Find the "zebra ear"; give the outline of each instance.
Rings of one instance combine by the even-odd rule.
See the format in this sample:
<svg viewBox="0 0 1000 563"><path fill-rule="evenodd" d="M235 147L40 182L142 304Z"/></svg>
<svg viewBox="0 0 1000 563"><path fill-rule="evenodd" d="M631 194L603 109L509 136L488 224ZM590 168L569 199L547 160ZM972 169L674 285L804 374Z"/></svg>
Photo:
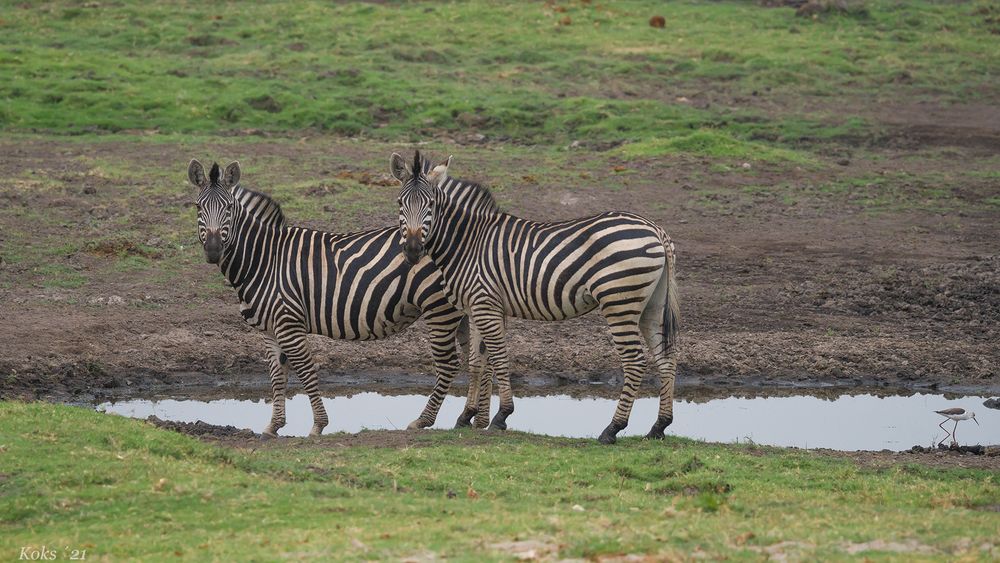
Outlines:
<svg viewBox="0 0 1000 563"><path fill-rule="evenodd" d="M197 187L204 189L208 187L209 182L203 166L198 160L192 159L189 164L188 173L188 177L190 182Z"/></svg>
<svg viewBox="0 0 1000 563"><path fill-rule="evenodd" d="M448 169L453 157L449 156L445 163L438 165L432 169L428 175L428 182L435 187L441 187L448 178Z"/></svg>
<svg viewBox="0 0 1000 563"><path fill-rule="evenodd" d="M222 181L223 185L229 188L233 188L239 183L241 176L241 169L238 161L234 161L227 166L223 174Z"/></svg>
<svg viewBox="0 0 1000 563"><path fill-rule="evenodd" d="M390 159L390 172L394 178L401 182L406 182L412 174L406 164L406 160L402 156L397 153L393 153Z"/></svg>

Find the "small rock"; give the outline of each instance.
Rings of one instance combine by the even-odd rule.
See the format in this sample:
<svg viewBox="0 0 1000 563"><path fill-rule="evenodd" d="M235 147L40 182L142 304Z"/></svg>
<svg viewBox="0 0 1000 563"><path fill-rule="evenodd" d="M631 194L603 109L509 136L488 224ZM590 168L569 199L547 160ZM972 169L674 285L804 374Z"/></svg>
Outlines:
<svg viewBox="0 0 1000 563"><path fill-rule="evenodd" d="M95 187L91 186L87 186L83 188L83 193L89 195L93 195L97 193L97 191Z"/></svg>
<svg viewBox="0 0 1000 563"><path fill-rule="evenodd" d="M203 334L204 336L211 337L216 335L216 332L214 331L204 331Z"/></svg>
<svg viewBox="0 0 1000 563"><path fill-rule="evenodd" d="M575 504L570 508L574 511L580 512L584 512L585 511L584 507L578 504Z"/></svg>
<svg viewBox="0 0 1000 563"><path fill-rule="evenodd" d="M125 305L125 300L121 297L116 295L112 295L107 298L107 304L110 306L116 306Z"/></svg>
<svg viewBox="0 0 1000 563"><path fill-rule="evenodd" d="M745 162L741 164L741 168L748 170L752 167L750 163L746 162Z"/></svg>
<svg viewBox="0 0 1000 563"><path fill-rule="evenodd" d="M988 408L993 409L1000 409L1000 398L991 398L984 401L983 405Z"/></svg>
<svg viewBox="0 0 1000 563"><path fill-rule="evenodd" d="M681 186L681 188L684 190L691 190L695 189L693 185L686 183Z"/></svg>
<svg viewBox="0 0 1000 563"><path fill-rule="evenodd" d="M578 148L581 146L581 142L578 140L574 140L569 146L569 148Z"/></svg>
<svg viewBox="0 0 1000 563"><path fill-rule="evenodd" d="M845 158L846 159L841 159L837 161L837 164L841 166L847 166L850 164L850 160Z"/></svg>
<svg viewBox="0 0 1000 563"><path fill-rule="evenodd" d="M650 27L661 29L665 28L665 18L660 15L655 15L650 18L649 23Z"/></svg>

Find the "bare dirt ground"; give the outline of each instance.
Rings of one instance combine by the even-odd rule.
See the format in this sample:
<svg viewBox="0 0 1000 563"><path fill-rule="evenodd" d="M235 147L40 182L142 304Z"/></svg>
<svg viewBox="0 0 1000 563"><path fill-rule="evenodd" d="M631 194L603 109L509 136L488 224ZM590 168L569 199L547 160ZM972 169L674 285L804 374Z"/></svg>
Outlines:
<svg viewBox="0 0 1000 563"><path fill-rule="evenodd" d="M677 243L683 315L679 381L682 388L837 385L1000 392L1000 252L1000 207L986 203L1000 192L995 175L963 176L971 167L995 170L1000 131L997 108L953 107L935 112L893 112L877 144L855 148L836 144L820 168L754 164L751 170L705 158L671 157L628 163L602 152L573 151L581 173L549 180L544 160L524 151L508 154L502 146L446 146L437 151L462 155L454 175L501 185L500 198L513 214L552 221L612 208L636 211L662 224ZM222 287L219 271L199 261L196 249L152 255L150 268L117 272L110 265L114 257L93 249L45 256L87 278L79 288L51 287L45 271L24 262L0 262L0 396L82 401L149 390L221 384L261 386L266 376L261 336L242 324L233 293ZM125 224L140 232L164 223L160 208L188 203L194 197L184 178L189 158L261 162L244 179L248 186L267 191L271 185L315 183L315 206L329 210L327 220L291 221L335 231L393 223L395 187L374 185L385 205L344 210L326 205L320 176L383 174L368 163L385 161L389 150L410 148L325 138L295 141L247 138L206 143L103 141L92 143L33 138L0 141L0 206L6 207L0 237L7 250L32 247L33 239L98 240ZM525 386L535 381L613 381L620 373L601 318L595 314L564 323L510 322L512 367ZM421 324L383 342L355 343L316 338L314 347L325 386L431 385L428 345ZM148 192L142 172L145 167L176 172L176 193ZM950 192L948 210L912 204L935 181ZM93 173L94 161L119 162L136 172L121 179ZM855 178L876 178L876 183L839 192L818 187ZM870 206L879 189L892 191L888 204ZM166 262L181 273L170 278L157 274ZM195 213L189 209L190 242L196 243ZM33 178L49 189L25 189ZM143 243L157 249L156 235Z"/></svg>

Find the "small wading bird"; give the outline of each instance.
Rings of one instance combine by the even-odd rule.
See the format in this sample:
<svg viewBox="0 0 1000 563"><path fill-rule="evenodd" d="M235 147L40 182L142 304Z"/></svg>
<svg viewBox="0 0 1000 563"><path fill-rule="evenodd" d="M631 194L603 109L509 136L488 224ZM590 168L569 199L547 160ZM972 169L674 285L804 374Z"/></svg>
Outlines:
<svg viewBox="0 0 1000 563"><path fill-rule="evenodd" d="M938 425L946 432L945 438L941 440L938 445L943 444L950 434L953 443L957 443L955 432L959 421L971 419L979 425L974 412L968 411L962 408L950 408L934 412L947 418ZM955 425L950 433L942 426L949 420L955 421Z"/></svg>

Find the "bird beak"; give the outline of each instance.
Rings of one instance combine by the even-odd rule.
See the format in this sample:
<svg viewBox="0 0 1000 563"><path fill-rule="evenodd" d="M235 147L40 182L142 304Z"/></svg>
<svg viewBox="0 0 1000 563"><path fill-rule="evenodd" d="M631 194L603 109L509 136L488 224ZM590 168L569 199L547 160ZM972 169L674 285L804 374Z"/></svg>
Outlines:
<svg viewBox="0 0 1000 563"><path fill-rule="evenodd" d="M981 425L979 424L977 419L975 418L977 417L972 417L973 421L976 422L977 426Z"/></svg>

